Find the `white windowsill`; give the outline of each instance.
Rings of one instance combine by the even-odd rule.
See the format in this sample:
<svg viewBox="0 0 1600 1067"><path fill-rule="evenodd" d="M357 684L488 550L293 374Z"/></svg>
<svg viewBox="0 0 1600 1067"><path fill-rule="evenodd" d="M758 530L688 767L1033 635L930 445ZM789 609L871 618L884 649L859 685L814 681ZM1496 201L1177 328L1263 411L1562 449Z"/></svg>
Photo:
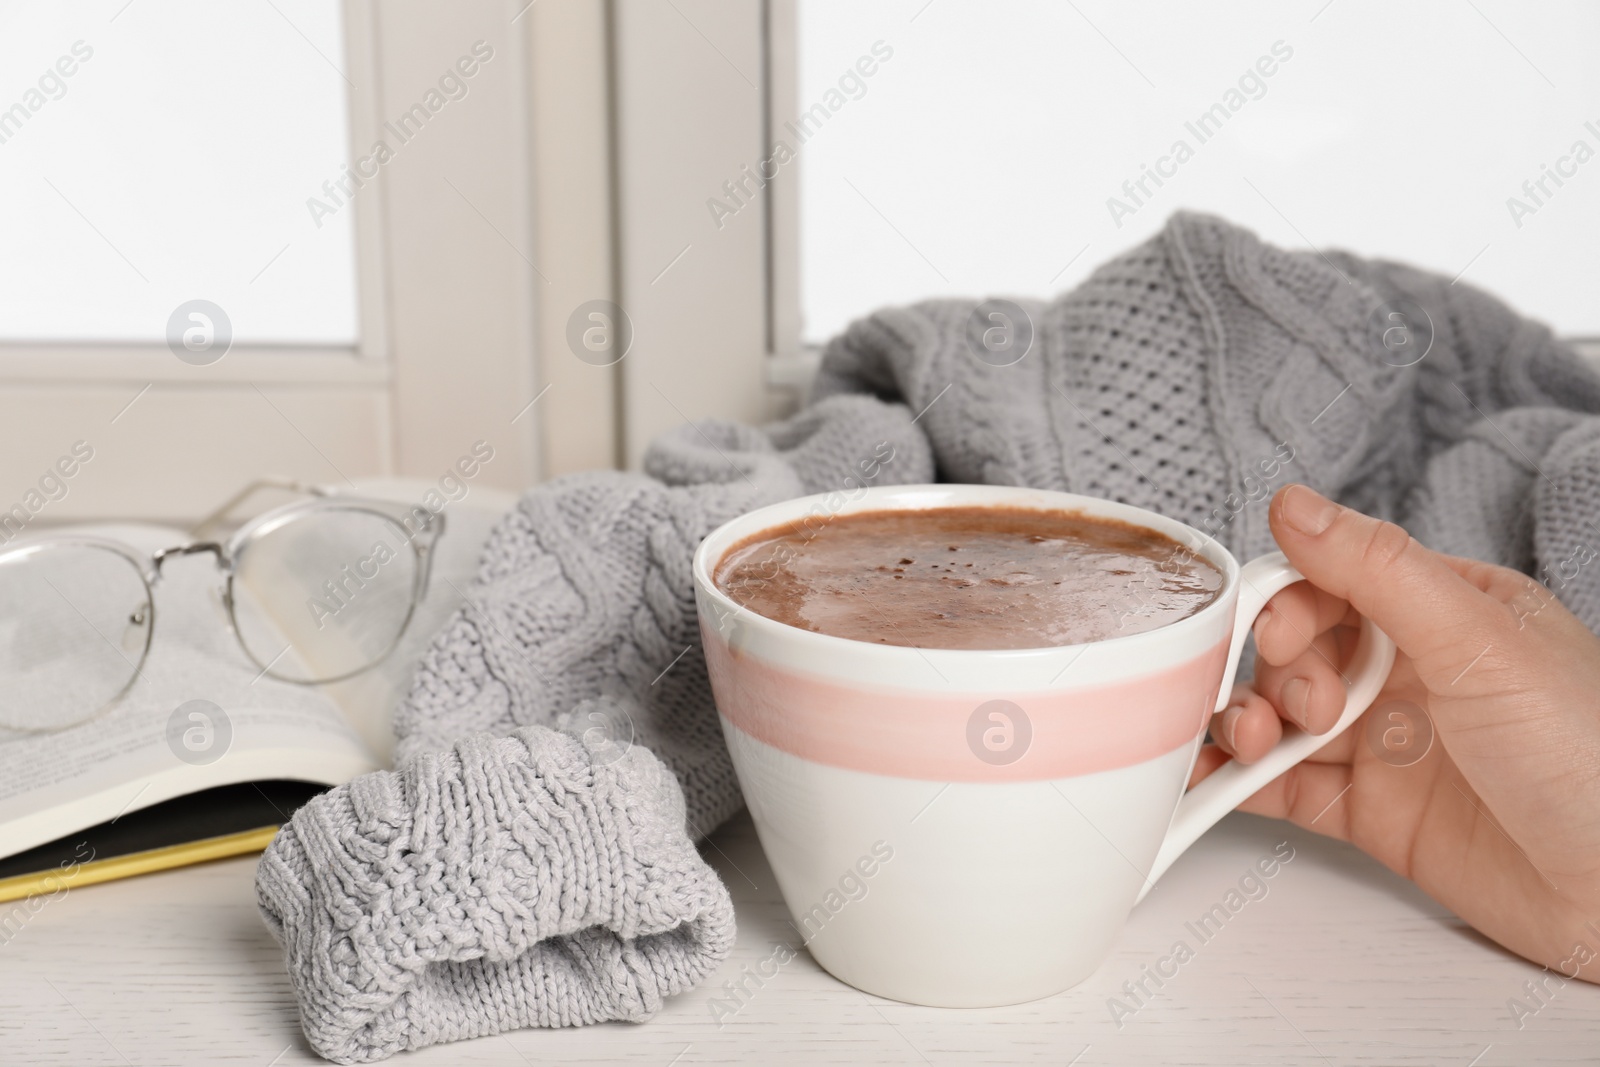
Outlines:
<svg viewBox="0 0 1600 1067"><path fill-rule="evenodd" d="M30 344L0 344L0 383L30 384L67 383L78 385L118 382L175 382L212 385L257 381L278 384L381 384L389 381L390 369L387 361L361 357L354 348L342 347L240 345L209 366L186 365L162 345Z"/></svg>

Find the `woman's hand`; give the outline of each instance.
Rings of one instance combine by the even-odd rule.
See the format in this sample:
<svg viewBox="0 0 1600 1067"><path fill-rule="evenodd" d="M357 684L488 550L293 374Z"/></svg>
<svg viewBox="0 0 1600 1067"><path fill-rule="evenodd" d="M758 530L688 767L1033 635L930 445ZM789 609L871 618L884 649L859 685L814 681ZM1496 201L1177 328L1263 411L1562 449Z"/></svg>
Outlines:
<svg viewBox="0 0 1600 1067"><path fill-rule="evenodd" d="M1270 516L1273 533L1288 558L1309 579L1274 596L1254 629L1259 655L1254 683L1236 686L1230 706L1216 716L1193 777L1198 781L1232 755L1246 762L1261 758L1281 737L1283 718L1321 734L1333 726L1342 708L1345 688L1338 669L1353 651L1360 613L1394 638L1400 653L1385 690L1359 722L1240 806L1352 842L1419 886L1495 942L1565 975L1600 982L1600 641L1542 585L1513 570L1431 552L1398 528L1332 503L1306 487L1293 484L1275 495Z"/></svg>

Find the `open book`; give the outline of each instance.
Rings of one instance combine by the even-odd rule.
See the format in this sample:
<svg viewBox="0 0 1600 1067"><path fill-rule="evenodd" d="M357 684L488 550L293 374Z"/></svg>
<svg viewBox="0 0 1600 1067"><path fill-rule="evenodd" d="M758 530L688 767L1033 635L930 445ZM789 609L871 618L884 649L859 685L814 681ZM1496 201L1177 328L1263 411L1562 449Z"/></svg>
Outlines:
<svg viewBox="0 0 1600 1067"><path fill-rule="evenodd" d="M170 559L154 589L156 628L146 664L130 688L108 711L56 733L0 732L0 901L61 892L74 886L262 849L296 807L323 789L386 765L392 752L392 709L407 690L416 663L448 616L461 604L489 529L515 501L513 494L473 485L464 497L445 506L447 526L435 547L428 590L397 647L380 664L348 680L322 685L296 685L262 674L229 633L217 593L221 579L209 555ZM147 553L191 540L183 530L151 525L93 525L62 529L111 537ZM423 500L429 484L390 481L363 484L363 495L409 503ZM308 576L305 597L318 593Z"/></svg>

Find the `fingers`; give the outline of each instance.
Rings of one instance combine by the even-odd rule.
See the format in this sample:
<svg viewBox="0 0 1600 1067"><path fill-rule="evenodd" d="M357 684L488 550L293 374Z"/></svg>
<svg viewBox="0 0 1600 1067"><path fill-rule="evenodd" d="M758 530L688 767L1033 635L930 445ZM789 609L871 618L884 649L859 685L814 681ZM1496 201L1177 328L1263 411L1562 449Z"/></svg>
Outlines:
<svg viewBox="0 0 1600 1067"><path fill-rule="evenodd" d="M1478 651L1502 637L1512 620L1504 605L1464 578L1446 558L1423 547L1400 528L1332 503L1304 485L1289 485L1275 495L1270 512L1272 532L1291 563L1324 592L1346 600L1392 637L1400 649L1416 661L1418 672L1429 688L1449 686Z"/></svg>
<svg viewBox="0 0 1600 1067"><path fill-rule="evenodd" d="M1191 771L1188 788L1192 787L1229 761L1229 756L1218 745L1204 745L1197 757L1195 765Z"/></svg>
<svg viewBox="0 0 1600 1067"><path fill-rule="evenodd" d="M1288 663L1306 652L1317 635L1347 620L1352 610L1347 602L1314 586L1309 582L1297 582L1276 594L1258 617L1253 629L1258 655L1269 663L1279 665Z"/></svg>
<svg viewBox="0 0 1600 1067"><path fill-rule="evenodd" d="M1274 818L1290 820L1301 826L1341 840L1349 840L1350 831L1349 790L1352 780L1352 767L1348 764L1302 762L1272 781L1241 804L1238 810ZM1199 753L1188 784L1191 788L1227 762L1230 756L1217 745L1206 745Z"/></svg>
<svg viewBox="0 0 1600 1067"><path fill-rule="evenodd" d="M1281 665L1258 663L1253 684L1254 689L1269 700L1283 716L1308 732L1320 734L1332 728L1344 709L1347 692L1344 679L1338 667L1340 653L1333 632L1325 632L1317 637L1306 651L1294 659Z"/></svg>
<svg viewBox="0 0 1600 1067"><path fill-rule="evenodd" d="M1212 719L1211 736L1222 752L1248 763L1261 759L1282 737L1281 721L1276 710L1266 699L1245 683L1234 686L1229 705Z"/></svg>
<svg viewBox="0 0 1600 1067"><path fill-rule="evenodd" d="M1349 792L1352 781L1352 770L1350 765L1302 762L1275 779L1241 804L1238 810L1291 821L1300 826L1340 840L1350 840L1351 808Z"/></svg>

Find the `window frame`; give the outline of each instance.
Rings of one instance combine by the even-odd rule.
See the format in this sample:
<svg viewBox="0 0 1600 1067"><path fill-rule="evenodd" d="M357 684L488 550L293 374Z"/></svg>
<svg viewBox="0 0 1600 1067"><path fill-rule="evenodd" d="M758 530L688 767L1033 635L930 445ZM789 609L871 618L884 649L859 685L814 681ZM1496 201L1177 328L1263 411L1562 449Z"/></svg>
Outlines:
<svg viewBox="0 0 1600 1067"><path fill-rule="evenodd" d="M450 62L441 55L487 37L496 48L493 89L477 82L470 112L441 115L440 135L398 157L354 198L358 341L346 346L236 343L218 362L200 368L178 361L162 343L0 342L0 426L12 424L0 454L0 491L7 507L74 437L93 438L115 461L40 515L48 523L117 517L183 522L250 478L270 474L329 484L367 477L438 477L479 438L494 440L498 461L483 468L485 484L521 489L542 476L542 410L531 402L543 377L536 349L539 267L535 265L538 204L533 183L529 66L532 43L526 0L466 0L425 10L367 0L343 0L344 74L358 88L347 96L351 159L368 153L395 101L413 101ZM275 435L276 450L249 440L218 412L248 413ZM222 426L211 447L195 450L174 427L209 421ZM453 178L473 198L463 205L442 183Z"/></svg>
<svg viewBox="0 0 1600 1067"><path fill-rule="evenodd" d="M381 383L390 379L382 280L385 270L383 232L382 183L374 183L371 194L355 198L354 213L358 342L353 345L284 345L237 343L204 377L225 382L266 381L282 384ZM0 385L28 382L139 381L185 381L198 377L185 365L173 359L164 344L157 342L65 342L0 340ZM341 0L346 72L355 85L374 86L378 71L373 0ZM377 93L350 93L347 101L351 153L363 152L378 137L381 124Z"/></svg>

